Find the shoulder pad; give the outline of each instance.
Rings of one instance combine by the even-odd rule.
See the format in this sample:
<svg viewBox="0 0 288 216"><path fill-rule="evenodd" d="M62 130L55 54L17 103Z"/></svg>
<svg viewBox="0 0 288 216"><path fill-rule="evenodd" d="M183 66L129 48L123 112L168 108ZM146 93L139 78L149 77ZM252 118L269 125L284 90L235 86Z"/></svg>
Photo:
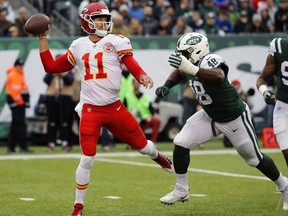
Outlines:
<svg viewBox="0 0 288 216"><path fill-rule="evenodd" d="M202 68L208 69L211 68L215 68L219 67L223 62L224 64L224 61L222 57L216 54L209 54L205 56L201 61L199 65Z"/></svg>

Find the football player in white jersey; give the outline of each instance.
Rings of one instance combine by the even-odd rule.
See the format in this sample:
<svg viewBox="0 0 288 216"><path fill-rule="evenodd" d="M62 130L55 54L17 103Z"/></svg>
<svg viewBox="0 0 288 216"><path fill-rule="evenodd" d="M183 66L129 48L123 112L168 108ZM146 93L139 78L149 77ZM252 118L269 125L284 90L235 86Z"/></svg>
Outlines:
<svg viewBox="0 0 288 216"><path fill-rule="evenodd" d="M169 89L178 83L187 76L200 104L204 108L191 116L186 122L184 126L174 139L174 143L173 160L176 174L177 182L174 190L161 198L160 201L165 204L173 204L176 202L183 202L189 199L188 169L190 161L190 149L200 144L210 140L222 133L229 139L236 150L248 165L256 168L277 185L282 194L283 204L283 210L288 210L288 183L287 178L282 175L271 158L261 152L251 119L250 110L248 106L240 97L236 90L228 80L228 75L229 69L222 57L216 54L210 53L208 40L207 37L199 33L194 32L185 34L178 39L176 53L171 55L169 58L170 65L176 68L167 79L164 85L156 89L156 93L158 97L163 98L169 93Z"/></svg>
<svg viewBox="0 0 288 216"><path fill-rule="evenodd" d="M76 172L76 197L71 216L82 215L84 199L89 182L91 170L96 152L96 144L98 141L101 127L105 126L118 138L142 154L148 155L165 170L169 172L174 172L173 164L166 156L156 150L155 146L151 141L146 139L144 134L136 120L121 102L119 98L119 92L121 84L122 69L124 65L127 67L136 80L146 88L152 88L153 84L153 80L146 74L133 57L132 47L129 39L121 35L115 35L111 34L113 25L110 12L105 4L99 3L92 3L84 7L80 16L81 26L88 36L74 40L67 52L67 53L54 60L49 50L47 38L50 29L39 36L39 47L41 60L46 72L51 73L60 73L70 70L76 65L80 68L81 88L80 102L75 109L78 113L80 117L80 142L82 153L81 159Z"/></svg>

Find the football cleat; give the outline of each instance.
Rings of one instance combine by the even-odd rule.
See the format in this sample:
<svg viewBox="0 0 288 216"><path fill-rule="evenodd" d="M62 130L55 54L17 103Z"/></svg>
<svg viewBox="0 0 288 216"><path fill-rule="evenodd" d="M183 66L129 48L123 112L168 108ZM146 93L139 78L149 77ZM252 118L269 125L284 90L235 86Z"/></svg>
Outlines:
<svg viewBox="0 0 288 216"><path fill-rule="evenodd" d="M160 198L160 202L168 205L172 205L176 202L183 202L188 201L189 197L189 189L187 189L187 190L181 187L177 184L175 185L177 186L173 186L174 190L166 195L164 197Z"/></svg>
<svg viewBox="0 0 288 216"><path fill-rule="evenodd" d="M82 211L84 207L83 204L79 203L75 203L73 207L73 209L71 213L70 212L70 216L82 216Z"/></svg>
<svg viewBox="0 0 288 216"><path fill-rule="evenodd" d="M158 153L158 157L154 159L153 160L157 163L165 170L170 173L174 173L175 172L174 169L172 161L166 156L159 152Z"/></svg>
<svg viewBox="0 0 288 216"><path fill-rule="evenodd" d="M283 210L287 211L288 209L288 185L282 192L281 190L283 205Z"/></svg>

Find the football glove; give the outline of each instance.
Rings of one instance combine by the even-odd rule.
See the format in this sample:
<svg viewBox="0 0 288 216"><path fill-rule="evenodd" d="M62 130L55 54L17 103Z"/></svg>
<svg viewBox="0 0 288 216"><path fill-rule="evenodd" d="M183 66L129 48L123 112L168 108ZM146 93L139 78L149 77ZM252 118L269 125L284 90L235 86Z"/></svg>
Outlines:
<svg viewBox="0 0 288 216"><path fill-rule="evenodd" d="M266 90L263 94L264 99L267 105L268 104L275 104L276 97L275 93L271 90Z"/></svg>
<svg viewBox="0 0 288 216"><path fill-rule="evenodd" d="M160 86L162 87L158 87L155 92L156 95L160 98L165 98L169 93L170 89L169 88L165 86Z"/></svg>
<svg viewBox="0 0 288 216"><path fill-rule="evenodd" d="M171 54L168 61L171 66L185 73L195 76L198 71L199 71L199 67L196 66L191 63L187 58L182 55L176 54Z"/></svg>

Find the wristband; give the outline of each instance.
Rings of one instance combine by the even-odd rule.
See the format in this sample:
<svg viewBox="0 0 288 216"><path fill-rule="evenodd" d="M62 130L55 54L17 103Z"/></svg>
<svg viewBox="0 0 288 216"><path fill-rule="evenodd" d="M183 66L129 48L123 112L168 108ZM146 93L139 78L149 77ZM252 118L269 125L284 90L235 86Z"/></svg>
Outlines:
<svg viewBox="0 0 288 216"><path fill-rule="evenodd" d="M258 90L261 94L263 96L265 91L269 89L268 88L267 86L263 84L264 85L261 85L258 89Z"/></svg>
<svg viewBox="0 0 288 216"><path fill-rule="evenodd" d="M178 69L181 71L191 75L194 76L196 75L200 68L192 64L188 59L181 55L180 58L181 56L182 61Z"/></svg>

